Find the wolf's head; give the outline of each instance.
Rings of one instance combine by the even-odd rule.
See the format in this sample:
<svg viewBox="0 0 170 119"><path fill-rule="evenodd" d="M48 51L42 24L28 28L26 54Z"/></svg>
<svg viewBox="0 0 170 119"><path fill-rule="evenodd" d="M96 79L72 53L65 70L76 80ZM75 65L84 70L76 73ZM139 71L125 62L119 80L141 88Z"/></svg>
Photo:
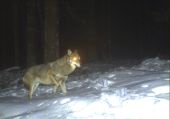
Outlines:
<svg viewBox="0 0 170 119"><path fill-rule="evenodd" d="M80 67L80 57L76 49L73 53L71 50L69 50L67 51L68 57L68 61L70 65L76 67Z"/></svg>

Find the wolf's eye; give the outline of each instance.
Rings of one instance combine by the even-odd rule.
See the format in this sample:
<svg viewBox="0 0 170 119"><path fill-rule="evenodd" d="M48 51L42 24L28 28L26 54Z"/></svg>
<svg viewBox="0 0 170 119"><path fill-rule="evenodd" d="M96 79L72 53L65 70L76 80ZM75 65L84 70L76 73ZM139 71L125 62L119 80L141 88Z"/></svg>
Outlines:
<svg viewBox="0 0 170 119"><path fill-rule="evenodd" d="M75 61L78 59L75 57L72 59Z"/></svg>

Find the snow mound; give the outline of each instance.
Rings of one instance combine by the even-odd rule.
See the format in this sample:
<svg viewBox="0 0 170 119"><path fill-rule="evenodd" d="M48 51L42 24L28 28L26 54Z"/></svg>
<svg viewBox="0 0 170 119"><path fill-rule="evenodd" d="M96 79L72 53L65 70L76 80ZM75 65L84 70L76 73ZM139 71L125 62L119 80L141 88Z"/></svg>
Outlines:
<svg viewBox="0 0 170 119"><path fill-rule="evenodd" d="M170 60L162 60L158 58L160 57L155 57L157 58L152 58L145 60L139 65L136 67L140 70L155 71L163 71L170 72Z"/></svg>

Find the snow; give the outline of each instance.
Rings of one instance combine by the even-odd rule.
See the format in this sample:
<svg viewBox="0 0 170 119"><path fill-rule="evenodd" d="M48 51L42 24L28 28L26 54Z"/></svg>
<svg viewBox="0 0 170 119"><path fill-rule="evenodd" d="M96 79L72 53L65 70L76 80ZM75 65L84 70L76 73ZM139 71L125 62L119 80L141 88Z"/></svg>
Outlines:
<svg viewBox="0 0 170 119"><path fill-rule="evenodd" d="M18 83L22 78L24 71L18 67L14 67L4 70L0 72L0 119L35 119L39 118L44 119L169 119L169 100L170 92L169 88L170 78L170 60L164 60L157 58L149 58L136 65L134 62L127 61L131 64L126 65L122 64L123 65L118 66L119 62L99 63L95 63L87 64L76 70L76 72L70 75L67 85L68 94L66 95L59 92L53 95L51 86L39 86L34 95L32 100L29 100L27 94L27 90L23 87L21 83Z"/></svg>

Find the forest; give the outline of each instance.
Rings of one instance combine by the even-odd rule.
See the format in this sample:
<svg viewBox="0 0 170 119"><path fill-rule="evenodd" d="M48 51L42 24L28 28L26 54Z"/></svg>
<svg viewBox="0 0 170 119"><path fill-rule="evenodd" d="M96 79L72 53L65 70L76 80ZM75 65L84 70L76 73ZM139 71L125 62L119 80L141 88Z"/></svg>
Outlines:
<svg viewBox="0 0 170 119"><path fill-rule="evenodd" d="M165 0L160 1L146 0L141 0L137 1L133 0L129 1L95 0L37 0L6 0L1 2L1 13L0 58L0 69L7 68L13 66L19 66L23 68L38 64L46 63L57 59L65 54L68 49L77 49L81 56L82 63L85 63L95 61L117 59L139 59L151 57L157 57L170 58L170 44L168 27L170 26L168 17L170 9L168 2Z"/></svg>
<svg viewBox="0 0 170 119"><path fill-rule="evenodd" d="M95 119L169 119L170 87L170 27L169 14L170 16L170 5L168 0L1 0L0 5L1 10L0 35L0 119Z"/></svg>

